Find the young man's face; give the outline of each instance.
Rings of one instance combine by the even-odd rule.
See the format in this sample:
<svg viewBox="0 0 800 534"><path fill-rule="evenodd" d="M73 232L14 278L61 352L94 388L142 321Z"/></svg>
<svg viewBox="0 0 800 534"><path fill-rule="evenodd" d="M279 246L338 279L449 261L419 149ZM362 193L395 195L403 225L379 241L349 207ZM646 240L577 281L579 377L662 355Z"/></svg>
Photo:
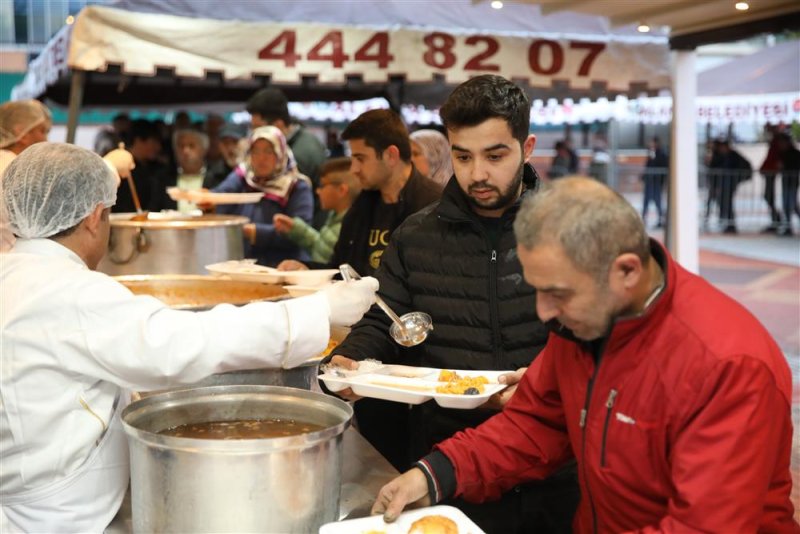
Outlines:
<svg viewBox="0 0 800 534"><path fill-rule="evenodd" d="M517 200L521 192L523 165L530 155L535 145L535 136L531 135L527 138L523 146L514 138L507 122L498 118L491 118L476 126L464 127L454 130L448 130L454 172L461 188L467 196L475 212L481 216L498 217Z"/></svg>
<svg viewBox="0 0 800 534"><path fill-rule="evenodd" d="M544 243L531 249L521 246L516 247L526 282L536 289L536 307L538 316L542 322L554 320L570 330L579 339L589 341L604 336L612 321L618 314L618 297L608 284L600 284L591 274L578 270L567 256L559 244L551 243Z"/></svg>
<svg viewBox="0 0 800 534"><path fill-rule="evenodd" d="M351 139L349 142L351 153L351 165L350 169L352 173L360 182L363 189L370 190L378 190L390 181L392 172L384 159L378 155L375 149L367 145L363 139Z"/></svg>

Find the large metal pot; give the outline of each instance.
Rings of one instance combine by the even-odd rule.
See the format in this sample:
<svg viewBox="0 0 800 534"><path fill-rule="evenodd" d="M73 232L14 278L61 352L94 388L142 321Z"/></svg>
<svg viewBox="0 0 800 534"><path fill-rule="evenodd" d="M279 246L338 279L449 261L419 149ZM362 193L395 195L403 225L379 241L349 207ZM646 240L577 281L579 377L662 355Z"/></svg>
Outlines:
<svg viewBox="0 0 800 534"><path fill-rule="evenodd" d="M133 527L135 532L254 532L287 533L316 532L322 524L338 519L342 458L342 434L351 422L352 408L341 400L315 392L268 386L221 386L177 391L148 397L133 403L123 411L122 420L130 444ZM324 426L323 430L291 437L238 440L209 440L159 435L160 431L183 424L265 418L293 419Z"/></svg>
<svg viewBox="0 0 800 534"><path fill-rule="evenodd" d="M225 215L208 215L170 219L131 220L133 213L111 214L111 227L108 251L99 264L97 270L112 275L149 274L207 274L204 265L229 260L242 259L244 254L243 225L249 221L246 217Z"/></svg>

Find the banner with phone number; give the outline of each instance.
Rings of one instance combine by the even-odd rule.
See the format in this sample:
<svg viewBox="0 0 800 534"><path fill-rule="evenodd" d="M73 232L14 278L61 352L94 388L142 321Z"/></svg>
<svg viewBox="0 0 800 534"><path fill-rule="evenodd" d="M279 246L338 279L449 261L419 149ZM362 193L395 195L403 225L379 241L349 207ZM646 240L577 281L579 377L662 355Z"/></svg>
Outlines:
<svg viewBox="0 0 800 534"><path fill-rule="evenodd" d="M448 83L459 83L479 74L490 73L526 82L532 86L547 87L563 82L576 89L586 89L597 83L606 85L609 90L626 91L631 86L661 89L669 86L668 48L666 44L614 41L600 41L488 35L478 32L465 34L409 29L382 30L359 27L306 23L275 23L226 21L137 13L101 6L91 6L81 11L74 25L68 55L68 66L91 71L105 71L110 64L119 65L126 74L151 75L159 68L174 69L176 76L203 77L210 72L220 72L228 80L249 79L257 75L268 75L275 84L299 84L304 77L315 77L319 82L337 84L355 75L368 83L381 83L398 74L410 82L429 82L439 75Z"/></svg>

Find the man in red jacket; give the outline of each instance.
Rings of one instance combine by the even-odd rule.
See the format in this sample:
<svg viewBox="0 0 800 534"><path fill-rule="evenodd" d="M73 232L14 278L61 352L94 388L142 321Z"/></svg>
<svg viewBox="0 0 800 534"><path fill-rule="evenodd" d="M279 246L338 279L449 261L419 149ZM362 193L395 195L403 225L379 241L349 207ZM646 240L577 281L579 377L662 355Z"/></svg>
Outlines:
<svg viewBox="0 0 800 534"><path fill-rule="evenodd" d="M537 290L537 315L553 329L547 345L522 378L504 411L476 428L461 432L441 443L414 467L382 488L372 511L392 521L408 503L429 504L453 495L477 502L494 499L520 482L546 477L569 459L577 458L582 498L574 522L575 532L604 533L631 532L800 533L790 500L791 376L784 356L761 324L743 307L673 261L661 245L648 238L639 215L622 197L598 182L581 178L565 178L524 202L514 224L525 280Z"/></svg>

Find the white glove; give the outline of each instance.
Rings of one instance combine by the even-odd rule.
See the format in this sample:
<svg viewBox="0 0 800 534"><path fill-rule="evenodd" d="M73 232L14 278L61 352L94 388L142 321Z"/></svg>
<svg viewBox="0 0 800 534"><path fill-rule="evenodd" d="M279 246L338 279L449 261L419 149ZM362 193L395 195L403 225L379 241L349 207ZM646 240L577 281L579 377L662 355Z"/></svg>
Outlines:
<svg viewBox="0 0 800 534"><path fill-rule="evenodd" d="M366 277L361 279L347 282L337 282L324 289L322 293L326 296L330 311L330 324L334 326L349 326L358 321L369 309L375 301L377 291L379 287L378 281L372 277Z"/></svg>

